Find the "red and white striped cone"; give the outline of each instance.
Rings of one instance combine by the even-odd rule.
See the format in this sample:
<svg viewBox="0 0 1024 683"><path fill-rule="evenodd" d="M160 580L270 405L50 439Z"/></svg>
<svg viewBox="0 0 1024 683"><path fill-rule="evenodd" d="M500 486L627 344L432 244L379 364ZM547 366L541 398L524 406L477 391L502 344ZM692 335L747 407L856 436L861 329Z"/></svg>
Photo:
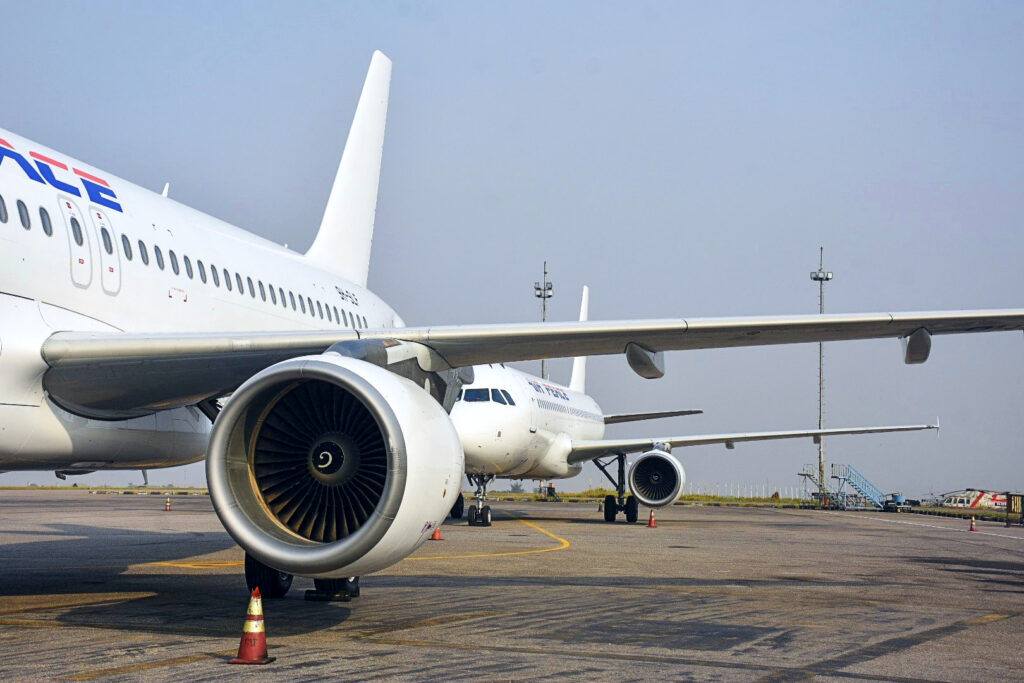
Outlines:
<svg viewBox="0 0 1024 683"><path fill-rule="evenodd" d="M973 532L977 530L977 526L975 517L972 515L971 519L971 523L969 531Z"/></svg>
<svg viewBox="0 0 1024 683"><path fill-rule="evenodd" d="M650 528L657 528L657 524L656 522L654 509L653 508L650 510L649 521L647 527Z"/></svg>
<svg viewBox="0 0 1024 683"><path fill-rule="evenodd" d="M163 511L168 512L172 511L171 500L172 499L168 496L165 500L165 507Z"/></svg>
<svg viewBox="0 0 1024 683"><path fill-rule="evenodd" d="M252 664L261 665L270 663L277 658L268 656L267 646L260 591L258 587L252 591L246 620L243 627L243 631L237 656L228 662L234 664Z"/></svg>

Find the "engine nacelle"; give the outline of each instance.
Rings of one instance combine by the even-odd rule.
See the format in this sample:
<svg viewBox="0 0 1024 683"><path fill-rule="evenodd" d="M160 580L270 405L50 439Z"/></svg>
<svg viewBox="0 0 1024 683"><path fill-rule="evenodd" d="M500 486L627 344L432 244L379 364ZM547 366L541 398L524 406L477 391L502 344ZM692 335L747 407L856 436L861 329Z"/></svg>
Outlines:
<svg viewBox="0 0 1024 683"><path fill-rule="evenodd" d="M679 461L667 452L659 450L644 452L631 466L628 477L628 485L631 492L643 505L654 508L663 507L674 503L682 493L686 480L684 468Z"/></svg>
<svg viewBox="0 0 1024 683"><path fill-rule="evenodd" d="M356 576L386 568L410 554L443 522L459 494L465 459L460 441L445 409L420 386L377 365L334 353L285 360L254 375L235 392L214 423L207 463L208 486L214 507L227 531L243 549L267 566L293 574L323 578Z"/></svg>

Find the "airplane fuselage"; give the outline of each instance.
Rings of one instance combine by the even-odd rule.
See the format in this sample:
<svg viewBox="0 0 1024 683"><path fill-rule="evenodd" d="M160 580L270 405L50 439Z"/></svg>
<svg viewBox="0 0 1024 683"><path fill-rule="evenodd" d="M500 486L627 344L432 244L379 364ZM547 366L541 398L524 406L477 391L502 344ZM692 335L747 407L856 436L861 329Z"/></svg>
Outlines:
<svg viewBox="0 0 1024 683"><path fill-rule="evenodd" d="M40 380L46 368L39 351L44 340L55 331L114 332L286 331L291 330L384 328L404 325L393 310L370 291L319 268L295 252L11 133L0 129L0 357L0 470L129 468L179 465L205 457L210 422L195 408L182 408L131 420L103 421L84 419L61 409L46 397Z"/></svg>
<svg viewBox="0 0 1024 683"><path fill-rule="evenodd" d="M452 409L451 417L463 443L467 474L495 474L500 477L529 478L566 478L579 474L582 466L568 464L567 459L572 440L593 440L603 438L605 426L602 412L595 400L585 393L573 391L564 386L500 365L474 366L474 382L464 386L461 398Z"/></svg>

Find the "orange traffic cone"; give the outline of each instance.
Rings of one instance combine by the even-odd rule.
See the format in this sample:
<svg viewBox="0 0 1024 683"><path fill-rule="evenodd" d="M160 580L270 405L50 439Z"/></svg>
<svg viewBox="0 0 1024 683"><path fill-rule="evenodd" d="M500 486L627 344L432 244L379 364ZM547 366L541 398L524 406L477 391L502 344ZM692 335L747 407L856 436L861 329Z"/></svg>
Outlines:
<svg viewBox="0 0 1024 683"><path fill-rule="evenodd" d="M168 495L165 500L165 506L164 511L169 513L172 509L171 503L171 499Z"/></svg>
<svg viewBox="0 0 1024 683"><path fill-rule="evenodd" d="M648 526L648 528L657 528L657 523L656 523L654 510L653 507L650 511Z"/></svg>
<svg viewBox="0 0 1024 683"><path fill-rule="evenodd" d="M437 527L434 532L430 539L434 541L443 541L444 539L442 538L441 531L440 527Z"/></svg>
<svg viewBox="0 0 1024 683"><path fill-rule="evenodd" d="M277 659L268 655L261 597L258 586L252 592L246 620L244 626L237 657L228 662L234 664L267 664Z"/></svg>
<svg viewBox="0 0 1024 683"><path fill-rule="evenodd" d="M971 519L971 523L969 531L973 531L971 532L977 531L977 526L975 517L972 515Z"/></svg>

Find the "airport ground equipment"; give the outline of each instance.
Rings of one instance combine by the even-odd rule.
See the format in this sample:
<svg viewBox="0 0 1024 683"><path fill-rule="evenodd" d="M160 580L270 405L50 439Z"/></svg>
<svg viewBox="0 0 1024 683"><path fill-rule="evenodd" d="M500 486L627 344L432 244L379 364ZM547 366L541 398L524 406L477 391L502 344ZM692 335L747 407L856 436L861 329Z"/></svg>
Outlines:
<svg viewBox="0 0 1024 683"><path fill-rule="evenodd" d="M897 492L886 495L883 501L883 510L887 512L895 512L897 513L911 510L911 505L902 493Z"/></svg>
<svg viewBox="0 0 1024 683"><path fill-rule="evenodd" d="M1008 528L1012 525L1011 518L1011 514L1019 515L1019 524L1024 525L1024 494L1008 492L1006 492L1006 519L1005 523Z"/></svg>
<svg viewBox="0 0 1024 683"><path fill-rule="evenodd" d="M844 503L844 509L884 509L886 496L860 472L850 465L832 464L832 478L838 481L837 491L838 499ZM847 484L853 491L846 490Z"/></svg>

